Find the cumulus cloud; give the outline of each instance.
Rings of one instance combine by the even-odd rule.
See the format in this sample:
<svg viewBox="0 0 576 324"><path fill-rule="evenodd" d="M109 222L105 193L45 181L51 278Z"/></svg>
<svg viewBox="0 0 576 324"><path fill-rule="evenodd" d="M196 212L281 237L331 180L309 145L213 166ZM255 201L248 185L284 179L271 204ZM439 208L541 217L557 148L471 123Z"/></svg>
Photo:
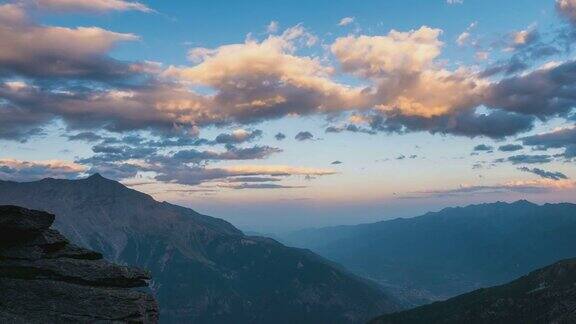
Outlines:
<svg viewBox="0 0 576 324"><path fill-rule="evenodd" d="M82 0L32 0L41 9L61 11L90 11L95 12L118 11L128 11L132 10L146 12L151 12L152 10L144 4L135 1L113 0L92 0L88 1Z"/></svg>
<svg viewBox="0 0 576 324"><path fill-rule="evenodd" d="M337 39L330 49L338 60L343 71L371 81L373 85L370 91L365 93L376 113L382 116L375 124L376 130L389 131L401 130L406 131L421 130L470 136L491 134L477 133L486 119L474 113L475 108L481 104L484 92L488 85L487 81L477 78L470 69L462 68L452 71L443 68L437 61L443 44L439 39L442 30L425 27L407 32L392 31L386 36L348 36ZM526 120L514 122L522 130L527 129ZM514 116L495 113L495 116L509 118ZM515 134L519 129L509 132ZM471 125L474 129L468 129Z"/></svg>
<svg viewBox="0 0 576 324"><path fill-rule="evenodd" d="M281 141L285 139L286 137L287 136L283 133L280 132L278 133L274 136L276 140Z"/></svg>
<svg viewBox="0 0 576 324"><path fill-rule="evenodd" d="M26 161L20 160L3 158L5 159L0 159L0 180L19 181L33 181L48 177L73 179L84 173L88 169L84 166L73 162L57 160L35 161Z"/></svg>
<svg viewBox="0 0 576 324"><path fill-rule="evenodd" d="M14 4L0 5L0 45L3 49L0 53L0 74L15 74L33 76L58 76L101 77L113 75L117 76L123 73L127 73L128 67L106 56L109 50L118 42L133 41L138 40L138 35L112 32L98 27L79 27L75 28L57 27L37 25L29 20L23 8Z"/></svg>
<svg viewBox="0 0 576 324"><path fill-rule="evenodd" d="M295 54L298 45L313 45L316 38L299 25L289 29L278 35L272 35L260 42L250 38L241 44L225 45L214 49L198 48L191 50L190 57L197 64L191 67L171 67L165 72L165 76L187 81L193 84L209 87L216 92L209 107L204 107L205 117L225 121L246 123L292 115L302 115L334 111L361 106L361 89L354 88L334 82L330 77L333 73L333 69L322 65L319 59L313 57L299 56Z"/></svg>
<svg viewBox="0 0 576 324"><path fill-rule="evenodd" d="M555 172L547 171L537 168L520 167L519 170L526 172L532 173L546 179L556 180L560 180L567 179L569 178L564 174L560 172Z"/></svg>

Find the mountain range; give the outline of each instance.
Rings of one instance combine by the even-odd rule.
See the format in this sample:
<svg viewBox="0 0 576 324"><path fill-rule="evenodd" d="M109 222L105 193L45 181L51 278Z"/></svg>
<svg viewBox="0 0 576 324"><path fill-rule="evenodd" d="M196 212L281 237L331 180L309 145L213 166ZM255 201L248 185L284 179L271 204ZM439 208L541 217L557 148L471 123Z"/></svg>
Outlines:
<svg viewBox="0 0 576 324"><path fill-rule="evenodd" d="M288 247L272 239L245 235L226 221L200 214L192 210L156 200L149 196L96 174L86 179L78 180L47 179L23 183L0 181L0 204L10 204L57 214L54 226L74 243L103 253L105 257L113 262L135 266L151 271L153 279L149 287L160 305L160 321L166 323L345 323L360 323L380 314L401 310L401 304L373 282L359 278L333 263L307 250Z"/></svg>
<svg viewBox="0 0 576 324"><path fill-rule="evenodd" d="M397 296L409 296L410 302L423 304L435 300L441 300L480 288L505 283L529 272L562 259L576 257L576 205L566 203L537 205L524 200L511 203L500 202L445 209L412 218L401 218L369 224L304 230L284 235L281 241L295 246L308 248L344 266L357 274L371 279L396 291Z"/></svg>
<svg viewBox="0 0 576 324"><path fill-rule="evenodd" d="M423 324L436 323L440 324L481 323L552 323L565 324L576 323L576 259L567 259L533 272L507 284L486 289L477 290L451 299L443 302L438 302L402 312L382 316L372 321L371 324Z"/></svg>

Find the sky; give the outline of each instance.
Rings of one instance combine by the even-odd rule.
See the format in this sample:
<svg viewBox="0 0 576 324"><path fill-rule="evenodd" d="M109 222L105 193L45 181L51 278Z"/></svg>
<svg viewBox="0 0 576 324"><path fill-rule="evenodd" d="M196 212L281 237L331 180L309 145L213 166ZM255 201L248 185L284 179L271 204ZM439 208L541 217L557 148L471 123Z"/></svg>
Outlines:
<svg viewBox="0 0 576 324"><path fill-rule="evenodd" d="M498 201L576 202L576 63L572 46L576 38L576 0L539 0L499 1L488 0L240 1L13 0L0 3L0 180L33 181L47 177L78 179L97 173L157 198L189 207L206 214L226 219L242 229L268 233L330 225L362 223L398 217L408 217L449 206Z"/></svg>

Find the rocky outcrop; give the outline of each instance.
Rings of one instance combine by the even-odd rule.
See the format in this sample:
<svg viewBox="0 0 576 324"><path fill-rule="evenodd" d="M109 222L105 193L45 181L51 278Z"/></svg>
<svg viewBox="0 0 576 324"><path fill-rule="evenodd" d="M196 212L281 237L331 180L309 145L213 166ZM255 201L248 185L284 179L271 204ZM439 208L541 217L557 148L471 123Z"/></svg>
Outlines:
<svg viewBox="0 0 576 324"><path fill-rule="evenodd" d="M57 231L50 228L55 218L53 214L12 206L0 206L0 323L132 322L145 323L156 323L158 319L158 308L155 300L149 294L129 288L145 287L150 277L148 273L138 269L115 265L103 259L102 254L73 245Z"/></svg>
<svg viewBox="0 0 576 324"><path fill-rule="evenodd" d="M443 302L439 302L402 312L382 316L374 320L372 324L417 324L440 323L452 324L465 323L552 323L563 324L576 323L576 259L567 259L531 273L507 284L490 288L477 290L473 292L459 296Z"/></svg>

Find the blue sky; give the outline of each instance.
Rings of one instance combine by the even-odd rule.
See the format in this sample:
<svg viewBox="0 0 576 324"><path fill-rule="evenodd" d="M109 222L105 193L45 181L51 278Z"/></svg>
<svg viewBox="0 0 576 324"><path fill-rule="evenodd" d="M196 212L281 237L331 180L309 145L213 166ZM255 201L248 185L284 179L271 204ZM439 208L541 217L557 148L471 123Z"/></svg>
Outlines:
<svg viewBox="0 0 576 324"><path fill-rule="evenodd" d="M315 226L358 223L400 216L409 216L447 206L498 200L574 201L576 141L572 92L576 86L571 44L576 36L576 0L511 1L467 0L451 4L444 0L410 1L144 1L103 0L90 3L77 0L3 1L0 10L0 42L14 49L0 59L0 179L30 181L45 177L82 178L96 171L161 199L189 206L204 213L228 219L242 228L268 232ZM274 138L280 132L286 139Z"/></svg>

